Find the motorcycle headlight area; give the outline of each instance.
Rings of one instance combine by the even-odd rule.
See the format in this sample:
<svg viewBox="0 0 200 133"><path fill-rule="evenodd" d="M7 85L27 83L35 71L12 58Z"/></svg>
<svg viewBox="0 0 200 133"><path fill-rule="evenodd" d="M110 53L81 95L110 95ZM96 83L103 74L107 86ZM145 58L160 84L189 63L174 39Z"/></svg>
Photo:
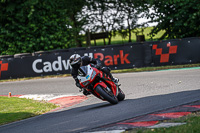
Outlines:
<svg viewBox="0 0 200 133"><path fill-rule="evenodd" d="M93 73L91 77L92 80L95 76L96 74L96 73L94 70Z"/></svg>
<svg viewBox="0 0 200 133"><path fill-rule="evenodd" d="M85 82L81 83L85 86L91 82L89 81L87 81Z"/></svg>

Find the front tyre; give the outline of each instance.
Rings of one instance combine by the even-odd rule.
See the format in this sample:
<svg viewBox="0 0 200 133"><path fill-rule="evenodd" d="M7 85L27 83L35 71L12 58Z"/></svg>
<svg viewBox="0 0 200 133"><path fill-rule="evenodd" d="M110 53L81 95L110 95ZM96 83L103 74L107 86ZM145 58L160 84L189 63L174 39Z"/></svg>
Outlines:
<svg viewBox="0 0 200 133"><path fill-rule="evenodd" d="M109 92L106 90L103 89L105 88L102 88L99 84L96 88L96 90L101 96L102 97L106 100L112 104L117 104L118 103L118 99L117 98L113 93Z"/></svg>
<svg viewBox="0 0 200 133"><path fill-rule="evenodd" d="M119 94L117 96L118 100L121 101L125 99L125 95L121 89L119 87Z"/></svg>

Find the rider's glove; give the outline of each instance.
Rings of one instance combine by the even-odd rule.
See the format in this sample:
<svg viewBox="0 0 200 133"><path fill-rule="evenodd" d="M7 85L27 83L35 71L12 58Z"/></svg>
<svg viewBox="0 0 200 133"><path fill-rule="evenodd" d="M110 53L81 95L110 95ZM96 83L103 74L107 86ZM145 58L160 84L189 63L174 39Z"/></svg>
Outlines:
<svg viewBox="0 0 200 133"><path fill-rule="evenodd" d="M81 88L81 86L79 82L76 82L76 86L79 88Z"/></svg>
<svg viewBox="0 0 200 133"><path fill-rule="evenodd" d="M84 95L86 96L91 94L91 93L84 89L83 92Z"/></svg>
<svg viewBox="0 0 200 133"><path fill-rule="evenodd" d="M101 67L101 63L97 63L99 64L96 64L96 68L100 70L102 66Z"/></svg>

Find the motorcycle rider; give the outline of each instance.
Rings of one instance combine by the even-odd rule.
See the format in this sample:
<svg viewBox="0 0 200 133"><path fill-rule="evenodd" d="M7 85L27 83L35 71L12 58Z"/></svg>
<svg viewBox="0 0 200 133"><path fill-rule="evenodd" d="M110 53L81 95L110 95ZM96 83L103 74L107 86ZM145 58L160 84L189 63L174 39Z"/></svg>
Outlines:
<svg viewBox="0 0 200 133"><path fill-rule="evenodd" d="M82 56L82 57L78 54L73 54L72 56L71 54L69 61L72 68L71 74L74 79L76 83L75 83L77 87L81 88L81 86L77 77L78 75L79 68L82 66L85 66L91 63L91 64L95 64L97 69L101 70L103 72L109 76L113 82L117 83L120 80L118 79L113 77L111 73L110 74L111 69L108 67L103 67L101 66L101 62L99 60L92 58L88 56ZM88 91L84 89L83 92L84 95L89 95L90 93Z"/></svg>

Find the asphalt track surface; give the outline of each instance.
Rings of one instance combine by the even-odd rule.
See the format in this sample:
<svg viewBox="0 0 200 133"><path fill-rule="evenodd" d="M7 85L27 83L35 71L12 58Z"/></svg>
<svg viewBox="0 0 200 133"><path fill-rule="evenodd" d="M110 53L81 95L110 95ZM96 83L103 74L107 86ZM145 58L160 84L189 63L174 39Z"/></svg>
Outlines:
<svg viewBox="0 0 200 133"><path fill-rule="evenodd" d="M114 76L119 78L122 85L121 87L126 95L126 99L118 104L116 105L111 105L107 102L104 102L92 96L91 96L85 101L81 103L61 110L57 112L48 113L43 115L2 126L0 126L0 133L42 133L46 132L51 133L82 132L104 125L132 118L138 116L169 108L199 100L200 100L200 69L192 69L190 70L178 70L164 71L148 72L132 73L114 74ZM11 91L13 95L30 94L80 94L77 89L74 85L74 81L70 76L65 78L57 78L33 80L10 82L4 83L0 83L0 95L6 95Z"/></svg>

